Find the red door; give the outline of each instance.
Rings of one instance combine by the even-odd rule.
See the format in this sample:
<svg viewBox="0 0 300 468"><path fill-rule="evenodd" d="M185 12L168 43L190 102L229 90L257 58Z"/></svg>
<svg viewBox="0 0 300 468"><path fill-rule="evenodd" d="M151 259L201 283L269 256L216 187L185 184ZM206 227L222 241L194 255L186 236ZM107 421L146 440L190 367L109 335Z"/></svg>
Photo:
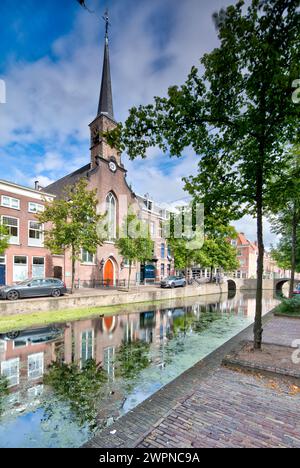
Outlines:
<svg viewBox="0 0 300 468"><path fill-rule="evenodd" d="M109 286L113 286L114 284L114 267L112 261L109 259L106 263L104 269L104 281L105 285Z"/></svg>

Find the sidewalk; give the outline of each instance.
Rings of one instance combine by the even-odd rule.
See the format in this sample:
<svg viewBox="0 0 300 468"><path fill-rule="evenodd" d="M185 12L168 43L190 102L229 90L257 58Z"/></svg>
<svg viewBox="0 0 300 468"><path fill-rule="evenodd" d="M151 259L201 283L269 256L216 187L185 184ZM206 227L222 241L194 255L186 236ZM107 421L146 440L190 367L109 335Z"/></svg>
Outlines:
<svg viewBox="0 0 300 468"><path fill-rule="evenodd" d="M300 424L299 420L300 408L300 381L280 377L272 378L257 373L239 372L222 367L221 362L225 355L238 347L240 342L252 338L252 325L202 361L179 377L93 439L85 446L106 448L117 447L158 447L162 448L181 447L300 447ZM290 346L291 336L300 338L300 320L276 318L269 314L265 317L264 338L269 343L279 342ZM115 429L115 435L110 434Z"/></svg>

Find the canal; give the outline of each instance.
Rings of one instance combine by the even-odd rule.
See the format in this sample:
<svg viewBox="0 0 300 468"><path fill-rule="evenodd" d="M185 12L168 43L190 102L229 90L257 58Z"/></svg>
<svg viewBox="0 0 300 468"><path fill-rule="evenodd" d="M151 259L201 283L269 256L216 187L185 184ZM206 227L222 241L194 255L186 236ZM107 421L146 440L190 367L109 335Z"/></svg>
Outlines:
<svg viewBox="0 0 300 468"><path fill-rule="evenodd" d="M134 305L124 308L124 313L110 316L96 316L86 319L5 333L0 334L0 447L79 447L97 432L106 427L230 339L254 321L255 299L252 293L238 294L234 297L212 296L167 302L153 305ZM264 294L263 312L267 314L277 303L271 292Z"/></svg>

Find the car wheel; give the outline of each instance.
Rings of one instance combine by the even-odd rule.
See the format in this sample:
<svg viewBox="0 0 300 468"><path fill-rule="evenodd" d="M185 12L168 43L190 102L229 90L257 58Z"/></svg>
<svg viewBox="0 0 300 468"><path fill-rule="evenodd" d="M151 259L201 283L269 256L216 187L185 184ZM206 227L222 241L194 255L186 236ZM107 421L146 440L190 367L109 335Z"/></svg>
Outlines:
<svg viewBox="0 0 300 468"><path fill-rule="evenodd" d="M61 291L58 289L56 289L52 291L52 297L60 297L61 295Z"/></svg>
<svg viewBox="0 0 300 468"><path fill-rule="evenodd" d="M183 287L187 287L185 286L187 285L185 281L182 286Z"/></svg>
<svg viewBox="0 0 300 468"><path fill-rule="evenodd" d="M15 332L10 332L6 334L6 337L11 340L13 340L19 337L20 335L20 331L13 331Z"/></svg>
<svg viewBox="0 0 300 468"><path fill-rule="evenodd" d="M171 286L172 289L176 288L175 287L175 283L172 283Z"/></svg>
<svg viewBox="0 0 300 468"><path fill-rule="evenodd" d="M7 293L6 298L11 301L13 301L19 299L19 293L17 291L13 290Z"/></svg>

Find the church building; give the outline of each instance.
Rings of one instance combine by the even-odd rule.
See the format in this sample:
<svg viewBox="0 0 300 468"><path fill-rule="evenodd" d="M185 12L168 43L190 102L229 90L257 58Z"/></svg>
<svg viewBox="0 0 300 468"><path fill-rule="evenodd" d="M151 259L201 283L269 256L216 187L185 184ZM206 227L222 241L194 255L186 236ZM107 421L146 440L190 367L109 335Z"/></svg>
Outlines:
<svg viewBox="0 0 300 468"><path fill-rule="evenodd" d="M90 190L97 190L99 213L107 213L109 223L109 232L108 239L98 249L96 255L92 255L88 252L83 250L81 256L81 260L76 263L76 284L80 287L93 287L98 284L113 286L121 285L128 277L128 263L126 259L121 257L114 243L118 229L122 226L129 206L133 206L141 219L147 220L155 245L152 261L146 266L135 264L132 273L132 281L139 281L149 278L158 280L173 271L172 259L165 240L163 239L161 225L166 216L166 212L150 200L148 195L138 196L133 192L126 179L126 170L122 162L121 154L115 149L110 147L102 134L117 127L114 113L109 53L108 22L107 18L102 78L97 115L90 125L90 161L83 167L55 182L43 189L47 192L57 197L62 197L67 186L75 185L81 178L86 178ZM68 253L64 256L53 256L53 272L54 276L63 278L69 287L71 280L71 263Z"/></svg>

